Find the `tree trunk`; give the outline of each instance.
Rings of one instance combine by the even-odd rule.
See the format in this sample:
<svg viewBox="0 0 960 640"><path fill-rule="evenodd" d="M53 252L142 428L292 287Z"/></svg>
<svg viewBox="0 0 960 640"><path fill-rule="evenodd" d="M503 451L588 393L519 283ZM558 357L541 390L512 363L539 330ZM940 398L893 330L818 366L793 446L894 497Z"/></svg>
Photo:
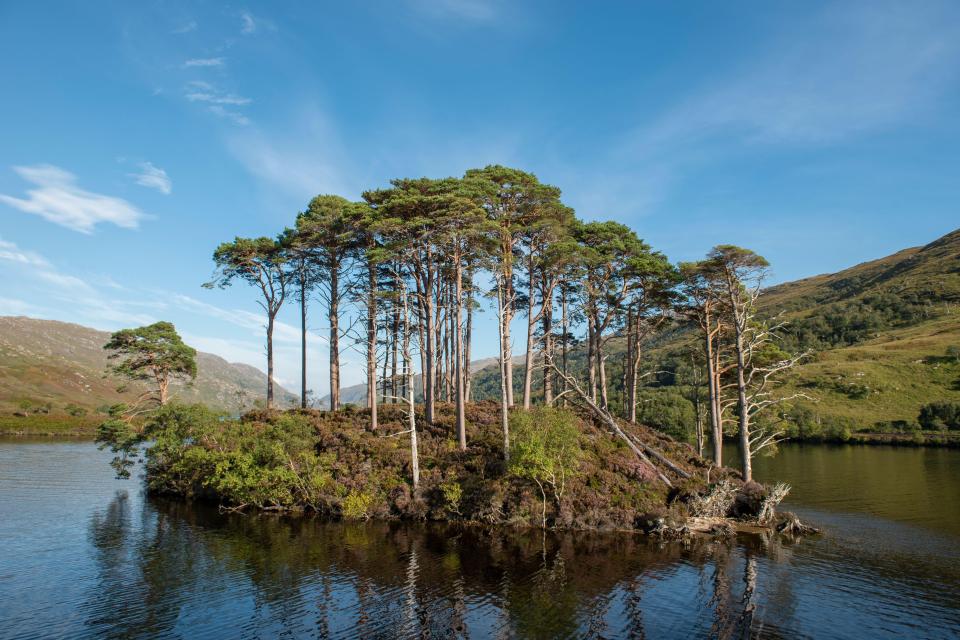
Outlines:
<svg viewBox="0 0 960 640"><path fill-rule="evenodd" d="M473 286L472 277L468 272L467 288L468 286L467 299L467 313L465 333L465 343L463 363L465 383L465 402L472 401L471 386L472 380L471 363L472 328L473 308Z"/></svg>
<svg viewBox="0 0 960 640"><path fill-rule="evenodd" d="M376 356L377 346L377 276L375 264L368 264L367 335L367 389L368 405L371 415L371 429L375 431L378 427L377 384L377 360Z"/></svg>
<svg viewBox="0 0 960 640"><path fill-rule="evenodd" d="M272 408L274 396L274 372L273 343L273 335L275 318L276 312L268 313L268 322L266 331L267 343L267 388L266 407L268 410Z"/></svg>
<svg viewBox="0 0 960 640"><path fill-rule="evenodd" d="M415 400L412 367L412 360L410 352L410 327L407 294L405 285L401 283L401 293L403 310L404 342L403 346L405 387L407 395L408 413L408 425L411 436L411 461L412 483L415 492L418 488L420 476L419 469L418 443L415 414Z"/></svg>
<svg viewBox="0 0 960 640"><path fill-rule="evenodd" d="M634 322L632 305L628 309L626 325L627 327L627 345L624 378L624 386L626 394L626 418L628 422L635 424L636 420L637 373L635 365L636 361L634 354L635 346L637 339L637 335L634 329Z"/></svg>
<svg viewBox="0 0 960 640"><path fill-rule="evenodd" d="M594 327L595 325L592 315L588 320L587 336L588 342L587 364L590 393L591 400L595 403L597 402L597 378L596 355L596 339Z"/></svg>
<svg viewBox="0 0 960 640"><path fill-rule="evenodd" d="M738 318L735 324L735 345L737 361L737 381L739 414L739 422L742 474L744 482L752 481L752 455L750 450L749 425L749 413L747 405L746 392L744 349L742 324Z"/></svg>
<svg viewBox="0 0 960 640"><path fill-rule="evenodd" d="M167 404L168 400L169 378L165 375L158 375L157 378L159 397L158 399L161 407Z"/></svg>
<svg viewBox="0 0 960 640"><path fill-rule="evenodd" d="M528 271L529 275L528 282L527 334L526 338L524 379L523 394L523 408L528 411L531 406L534 340L536 315L534 313L534 308L535 304L534 297L534 283L533 252L531 248L528 264Z"/></svg>
<svg viewBox="0 0 960 640"><path fill-rule="evenodd" d="M462 291L462 270L458 259L455 264L455 288L453 304L455 308L453 327L455 374L456 428L460 449L465 451L467 447L465 412L464 380L462 368L463 364L463 350L461 326Z"/></svg>
<svg viewBox="0 0 960 640"><path fill-rule="evenodd" d="M339 353L339 265L335 264L330 271L330 292L328 316L330 329L329 342L329 351L330 403L330 411L337 411L340 407L340 378Z"/></svg>
<svg viewBox="0 0 960 640"><path fill-rule="evenodd" d="M706 374L708 379L708 397L711 427L711 435L714 464L718 467L722 466L722 425L721 421L718 376L716 366L710 313L707 307L704 318L704 326L705 354L707 366Z"/></svg>
<svg viewBox="0 0 960 640"><path fill-rule="evenodd" d="M543 350L543 358L544 362L543 375L544 401L545 405L549 406L553 401L553 385L554 371L546 364L553 359L553 340L552 329L553 313L552 294L551 292L549 304L545 301L546 306L543 308L542 321L543 339L544 343Z"/></svg>
<svg viewBox="0 0 960 640"><path fill-rule="evenodd" d="M307 408L307 295L305 279L301 273L300 284L300 301L301 323L301 408Z"/></svg>
<svg viewBox="0 0 960 640"><path fill-rule="evenodd" d="M428 277L423 298L423 312L426 320L425 333L425 360L426 368L422 373L424 392L425 419L428 424L433 424L434 420L435 386L436 379L435 366L435 328L434 307L432 299L433 289L433 275L431 267Z"/></svg>
<svg viewBox="0 0 960 640"><path fill-rule="evenodd" d="M566 395L569 390L569 384L567 378L569 374L568 363L568 335L569 329L568 300L566 288L563 288L561 295L561 310L562 316L561 320L562 328L562 373L563 379L562 392L564 395L563 406L567 405Z"/></svg>
<svg viewBox="0 0 960 640"><path fill-rule="evenodd" d="M501 340L501 347L499 356L501 391L501 423L504 439L504 459L509 460L510 445L509 436L509 414L508 375L505 343ZM498 280L497 285L498 321L502 329L505 313L505 295L503 283Z"/></svg>

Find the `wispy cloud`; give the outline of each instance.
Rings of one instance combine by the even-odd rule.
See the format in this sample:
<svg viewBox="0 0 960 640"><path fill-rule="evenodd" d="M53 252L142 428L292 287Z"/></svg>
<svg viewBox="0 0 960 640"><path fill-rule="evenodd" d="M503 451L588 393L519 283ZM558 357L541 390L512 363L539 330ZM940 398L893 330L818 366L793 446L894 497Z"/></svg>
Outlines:
<svg viewBox="0 0 960 640"><path fill-rule="evenodd" d="M185 92L185 97L188 101L206 104L209 112L221 118L229 121L239 126L246 126L250 124L250 119L236 108L250 104L253 100L223 90L219 87L208 82L196 80L188 83Z"/></svg>
<svg viewBox="0 0 960 640"><path fill-rule="evenodd" d="M251 13L245 11L240 14L241 24L241 34L248 35L255 33L258 27L258 22Z"/></svg>
<svg viewBox="0 0 960 640"><path fill-rule="evenodd" d="M178 35L188 33L194 31L198 28L198 23L192 20L185 23L171 32Z"/></svg>
<svg viewBox="0 0 960 640"><path fill-rule="evenodd" d="M332 123L319 108L312 107L289 119L289 129L296 134L275 134L257 130L239 132L227 138L228 149L245 167L251 174L290 195L303 199L321 193L360 194L352 186L357 176L350 172L353 179L347 180L348 167L352 162L350 156L346 153Z"/></svg>
<svg viewBox="0 0 960 640"><path fill-rule="evenodd" d="M169 195L172 191L172 182L165 170L155 166L149 162L143 162L139 164L140 169L140 173L129 174L135 181L139 185L157 190L165 195Z"/></svg>
<svg viewBox="0 0 960 640"><path fill-rule="evenodd" d="M761 52L750 66L736 70L732 77L719 77L716 86L706 88L688 98L651 126L642 128L634 142L649 148L693 142L714 136L730 136L748 143L826 144L904 121L925 111L960 75L960 16L953 5L919 5L882 2L840 5L778 35L769 51Z"/></svg>
<svg viewBox="0 0 960 640"><path fill-rule="evenodd" d="M187 68L200 67L221 67L225 65L226 59L223 57L215 57L213 58L195 58L189 59L184 62L183 67Z"/></svg>
<svg viewBox="0 0 960 640"><path fill-rule="evenodd" d="M27 199L0 194L0 202L24 212L37 215L49 221L82 233L91 234L98 223L109 223L124 228L137 228L141 220L147 217L140 209L123 199L87 191L78 187L74 174L52 165L16 166L13 170L26 181L38 187L27 191Z"/></svg>
<svg viewBox="0 0 960 640"><path fill-rule="evenodd" d="M28 266L37 267L50 267L50 263L42 256L34 252L22 250L14 243L0 238L0 260L4 260Z"/></svg>
<svg viewBox="0 0 960 640"><path fill-rule="evenodd" d="M248 98L240 96L227 92L212 84L204 81L191 81L187 86L185 93L186 99L192 102L201 102L222 105L231 105L240 106L249 104L253 101Z"/></svg>
<svg viewBox="0 0 960 640"><path fill-rule="evenodd" d="M219 117L231 121L235 124L241 126L248 126L251 122L249 118L243 114L239 112L227 109L220 105L210 105L208 110Z"/></svg>

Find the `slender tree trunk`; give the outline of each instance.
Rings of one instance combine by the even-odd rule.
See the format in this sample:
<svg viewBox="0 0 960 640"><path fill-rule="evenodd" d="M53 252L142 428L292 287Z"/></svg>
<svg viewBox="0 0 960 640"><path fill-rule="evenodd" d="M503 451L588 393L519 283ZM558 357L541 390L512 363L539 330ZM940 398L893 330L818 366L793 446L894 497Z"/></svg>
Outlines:
<svg viewBox="0 0 960 640"><path fill-rule="evenodd" d="M624 369L624 385L626 400L626 420L631 423L636 423L636 392L637 376L636 376L634 351L637 337L634 328L634 323L633 310L632 306L628 306L626 326L627 330L627 344L625 364Z"/></svg>
<svg viewBox="0 0 960 640"><path fill-rule="evenodd" d="M368 405L371 415L371 429L375 431L378 427L377 381L377 278L376 265L369 263L368 268L367 332L367 387Z"/></svg>
<svg viewBox="0 0 960 640"><path fill-rule="evenodd" d="M509 460L510 451L509 428L509 418L508 369L507 350L504 342L502 340L501 345L499 361L500 368L501 396L501 423L504 439L504 459ZM498 320L502 329L505 314L505 297L504 286L502 282L498 280L497 284Z"/></svg>
<svg viewBox="0 0 960 640"><path fill-rule="evenodd" d="M523 394L523 408L528 411L531 406L532 380L533 378L533 359L535 326L536 318L534 314L534 291L535 271L533 267L533 252L531 248L528 263L528 271L529 275L528 282L527 333L526 339L524 381Z"/></svg>
<svg viewBox="0 0 960 640"><path fill-rule="evenodd" d="M426 292L423 299L423 309L426 322L425 332L426 352L425 357L426 369L421 373L424 381L424 395L425 419L428 424L433 424L434 420L435 386L436 379L435 368L435 328L434 307L432 299L433 285L433 274L431 268L425 288Z"/></svg>
<svg viewBox="0 0 960 640"><path fill-rule="evenodd" d="M553 309L552 292L549 303L546 302L547 296L544 297L546 306L543 310L542 325L544 346L543 349L544 366L543 373L544 403L548 406L553 403L553 383L555 372L546 364L553 359L553 337L552 333Z"/></svg>
<svg viewBox="0 0 960 640"><path fill-rule="evenodd" d="M512 408L514 405L513 369L511 331L511 326L513 315L513 309L514 291L513 284L512 269L510 269L505 279L505 293L503 321L503 336L505 360L508 405Z"/></svg>
<svg viewBox="0 0 960 640"><path fill-rule="evenodd" d="M568 363L568 339L569 329L568 298L566 288L563 288L561 296L561 309L562 316L561 320L563 336L562 337L562 370L563 376L562 393L564 394L563 405L567 406L567 400L566 395L569 390L569 385L568 378L569 374Z"/></svg>
<svg viewBox="0 0 960 640"><path fill-rule="evenodd" d="M397 363L398 355L398 337L400 326L399 312L395 299L392 304L391 351L391 395L396 397L400 395L398 392Z"/></svg>
<svg viewBox="0 0 960 640"><path fill-rule="evenodd" d="M588 357L587 361L589 385L590 389L590 398L595 404L597 401L597 376L598 370L596 366L596 352L597 350L594 318L591 316L588 320L587 336L588 338Z"/></svg>
<svg viewBox="0 0 960 640"><path fill-rule="evenodd" d="M462 369L463 363L463 348L461 326L462 292L462 277L461 266L458 258L455 264L455 290L453 303L455 307L453 329L455 374L456 427L460 449L465 451L467 447L465 413L465 399L464 378Z"/></svg>
<svg viewBox="0 0 960 640"><path fill-rule="evenodd" d="M743 328L740 319L735 320L735 346L737 362L737 383L739 414L739 422L742 474L744 482L752 481L752 454L750 450L749 415L746 396L745 365L743 335Z"/></svg>
<svg viewBox="0 0 960 640"><path fill-rule="evenodd" d="M158 386L159 398L160 407L166 405L168 401L169 379L165 374L156 376Z"/></svg>
<svg viewBox="0 0 960 640"><path fill-rule="evenodd" d="M605 357L602 351L602 340L598 338L597 351L597 360L601 398L601 407L605 410L609 411L608 394L607 381L605 365Z"/></svg>
<svg viewBox="0 0 960 640"><path fill-rule="evenodd" d="M301 340L301 408L307 408L307 303L307 292L305 279L301 273L300 284Z"/></svg>
<svg viewBox="0 0 960 640"><path fill-rule="evenodd" d="M719 394L718 375L715 359L713 333L711 325L711 315L709 307L705 305L704 316L704 345L707 368L706 374L708 379L708 399L710 414L712 447L714 464L718 467L722 466L722 429Z"/></svg>
<svg viewBox="0 0 960 640"><path fill-rule="evenodd" d="M337 411L340 407L340 378L339 353L339 265L335 264L330 271L330 293L328 314L330 330L329 341L329 351L330 401L330 411Z"/></svg>
<svg viewBox="0 0 960 640"><path fill-rule="evenodd" d="M274 369L273 346L273 335L276 311L268 314L268 321L266 330L267 344L267 389L266 406L268 410L272 408L274 397Z"/></svg>
<svg viewBox="0 0 960 640"><path fill-rule="evenodd" d="M401 293L403 312L403 340L404 374L408 408L408 425L411 436L411 466L413 491L417 490L419 483L419 470L418 441L416 428L414 387L412 361L410 350L410 326L407 294L405 284L401 282Z"/></svg>
<svg viewBox="0 0 960 640"><path fill-rule="evenodd" d="M467 313L465 333L465 351L463 361L465 385L465 402L472 402L471 348L472 342L473 294L473 287L472 274L468 274L467 285L468 289L467 296Z"/></svg>

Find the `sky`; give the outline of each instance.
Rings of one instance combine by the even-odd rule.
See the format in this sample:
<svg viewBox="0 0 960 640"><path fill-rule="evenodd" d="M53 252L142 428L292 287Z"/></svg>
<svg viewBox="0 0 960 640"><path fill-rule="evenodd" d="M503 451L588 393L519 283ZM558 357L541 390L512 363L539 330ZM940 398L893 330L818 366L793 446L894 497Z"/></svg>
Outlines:
<svg viewBox="0 0 960 640"><path fill-rule="evenodd" d="M0 3L0 314L65 320L109 331L169 319L193 347L265 369L262 316L253 289L208 290L214 247L237 236L276 235L319 193L336 193L352 199L397 177L461 175L465 169L497 163L521 168L558 187L581 218L623 221L673 261L698 259L717 243L742 244L771 261L773 283L834 271L932 240L960 226L960 6L958 2L627 2L581 3L484 0L403 0L336 3L292 1L280 3L155 2ZM276 335L278 382L299 389L298 310L284 308ZM327 393L327 348L322 311L317 303L311 320L309 384L318 396ZM495 330L490 312L473 345L476 358L496 354ZM344 385L361 382L360 353L345 351Z"/></svg>

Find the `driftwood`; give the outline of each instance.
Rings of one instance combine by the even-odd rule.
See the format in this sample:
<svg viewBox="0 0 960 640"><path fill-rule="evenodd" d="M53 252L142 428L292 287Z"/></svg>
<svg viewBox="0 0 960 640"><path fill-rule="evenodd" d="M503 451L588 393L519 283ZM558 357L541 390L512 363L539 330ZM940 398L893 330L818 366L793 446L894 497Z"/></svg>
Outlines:
<svg viewBox="0 0 960 640"><path fill-rule="evenodd" d="M583 390L574 378L566 374L551 361L549 365L557 374L569 384L571 390L574 391L581 404L587 408L592 414L609 427L619 437L623 440L639 459L651 468L662 482L672 489L673 485L663 472L658 469L649 458L652 457L659 461L664 466L683 478L689 478L690 474L686 472L655 449L645 444L635 437L623 430L610 412L597 405Z"/></svg>

